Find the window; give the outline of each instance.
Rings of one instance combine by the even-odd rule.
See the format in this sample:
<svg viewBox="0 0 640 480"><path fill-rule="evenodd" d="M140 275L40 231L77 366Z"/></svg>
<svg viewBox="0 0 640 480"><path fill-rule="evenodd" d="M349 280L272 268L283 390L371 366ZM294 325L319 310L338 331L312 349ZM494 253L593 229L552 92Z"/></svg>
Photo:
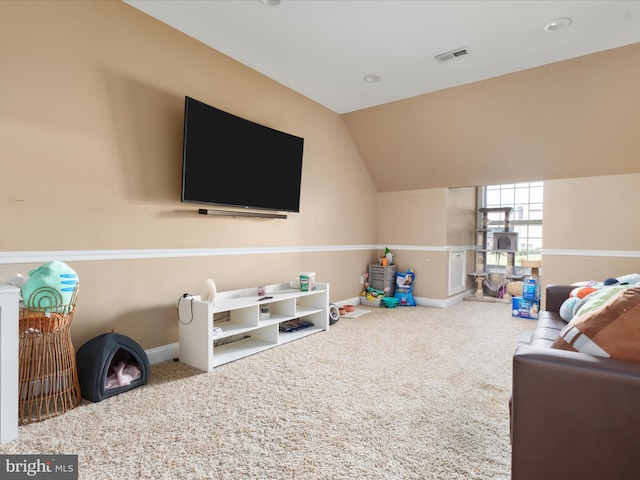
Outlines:
<svg viewBox="0 0 640 480"><path fill-rule="evenodd" d="M515 266L521 266L521 260L541 260L542 238L543 203L543 182L525 183L483 186L480 190L480 206L491 208L499 207L500 208L509 207L513 209L510 215L510 231L518 232L518 251L515 257ZM505 222L504 213L500 212L490 212L488 216L489 220L488 229L494 231L504 231ZM506 255L502 254L490 255L494 258L487 258L487 266L506 265Z"/></svg>

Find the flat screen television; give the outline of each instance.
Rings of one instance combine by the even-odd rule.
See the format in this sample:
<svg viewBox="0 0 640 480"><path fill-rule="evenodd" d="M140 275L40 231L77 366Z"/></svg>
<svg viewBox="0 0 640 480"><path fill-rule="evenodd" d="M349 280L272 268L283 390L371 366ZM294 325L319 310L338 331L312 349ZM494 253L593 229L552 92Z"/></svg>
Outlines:
<svg viewBox="0 0 640 480"><path fill-rule="evenodd" d="M242 118L211 106L187 96L185 98L181 202L292 212L299 212L304 139Z"/></svg>

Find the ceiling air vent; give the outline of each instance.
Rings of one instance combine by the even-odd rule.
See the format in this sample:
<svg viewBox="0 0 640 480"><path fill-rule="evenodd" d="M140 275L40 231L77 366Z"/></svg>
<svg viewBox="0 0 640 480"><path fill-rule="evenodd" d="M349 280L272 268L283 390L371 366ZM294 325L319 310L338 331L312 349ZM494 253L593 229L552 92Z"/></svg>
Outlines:
<svg viewBox="0 0 640 480"><path fill-rule="evenodd" d="M434 57L439 63L443 63L465 55L469 55L469 51L465 48L461 48L456 50L438 55Z"/></svg>

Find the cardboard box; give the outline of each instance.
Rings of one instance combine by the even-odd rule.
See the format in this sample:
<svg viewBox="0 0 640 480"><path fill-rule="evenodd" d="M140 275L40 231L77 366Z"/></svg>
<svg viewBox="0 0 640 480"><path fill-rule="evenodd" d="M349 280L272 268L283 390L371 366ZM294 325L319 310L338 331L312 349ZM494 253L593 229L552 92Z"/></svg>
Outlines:
<svg viewBox="0 0 640 480"><path fill-rule="evenodd" d="M539 279L530 278L525 280L524 281L522 287L522 298L529 300L538 300L540 297L540 284Z"/></svg>
<svg viewBox="0 0 640 480"><path fill-rule="evenodd" d="M512 297L512 317L517 318L534 319L538 319L540 307L540 299L526 299L522 297Z"/></svg>

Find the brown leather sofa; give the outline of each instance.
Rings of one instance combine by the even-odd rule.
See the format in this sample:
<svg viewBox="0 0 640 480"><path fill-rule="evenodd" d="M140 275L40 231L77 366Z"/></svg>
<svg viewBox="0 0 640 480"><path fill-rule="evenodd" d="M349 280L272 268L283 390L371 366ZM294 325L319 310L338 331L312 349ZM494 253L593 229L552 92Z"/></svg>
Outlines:
<svg viewBox="0 0 640 480"><path fill-rule="evenodd" d="M513 387L510 405L512 457L512 480L615 480L640 479L640 363L592 356L587 354L549 348L565 324L559 314L560 307L574 287L566 285L551 285L546 288L545 310L541 311L529 345L518 346L513 358Z"/></svg>

